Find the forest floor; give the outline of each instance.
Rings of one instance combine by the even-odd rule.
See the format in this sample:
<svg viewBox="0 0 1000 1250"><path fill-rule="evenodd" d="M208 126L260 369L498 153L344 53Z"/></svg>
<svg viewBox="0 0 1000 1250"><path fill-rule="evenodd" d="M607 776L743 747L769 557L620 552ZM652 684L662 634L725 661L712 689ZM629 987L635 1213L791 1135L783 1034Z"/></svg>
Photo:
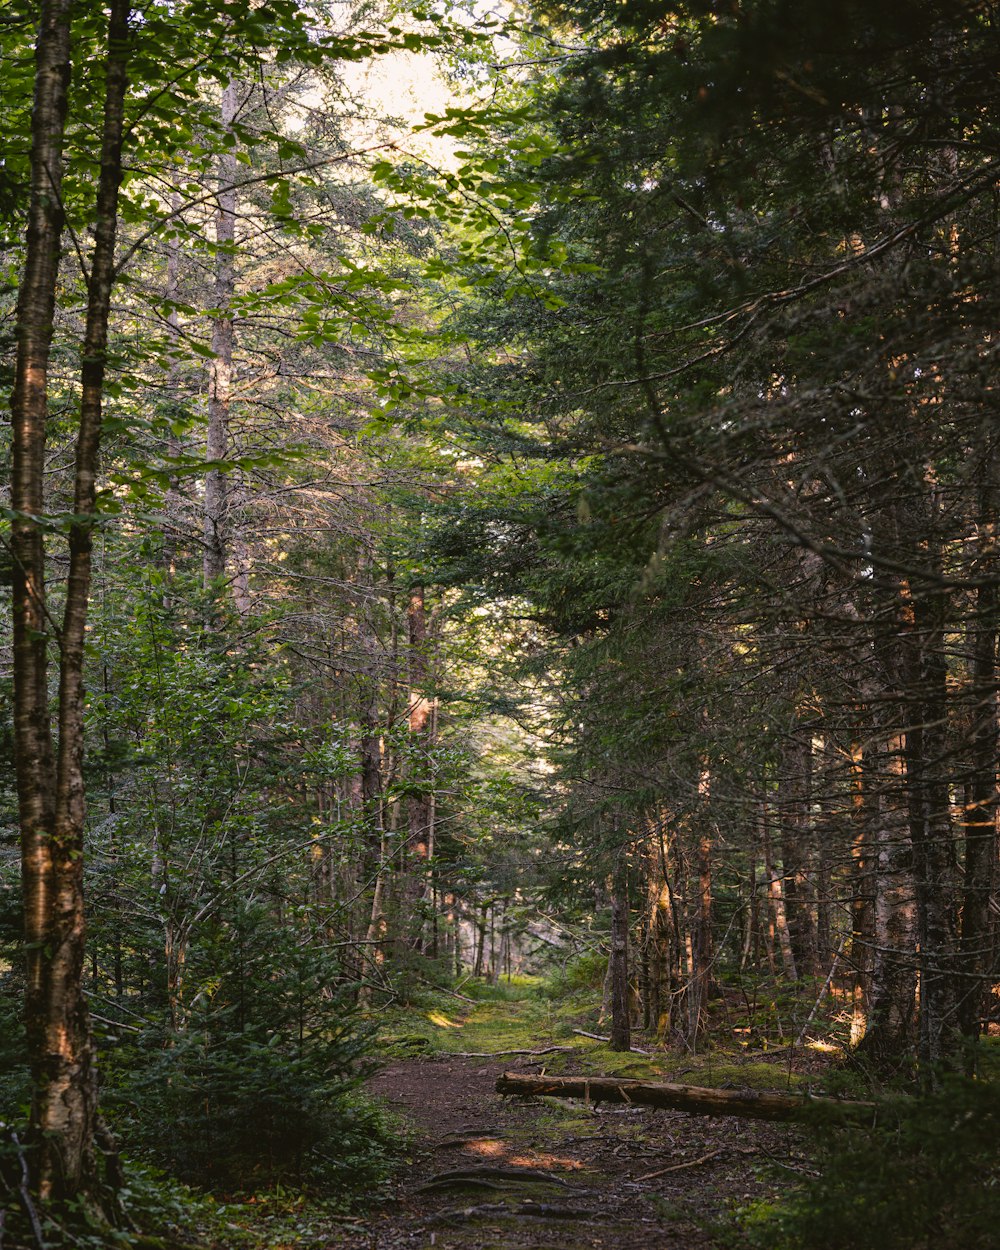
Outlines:
<svg viewBox="0 0 1000 1250"><path fill-rule="evenodd" d="M699 1250L740 1244L738 1213L764 1208L812 1169L802 1134L788 1126L724 1117L711 1118L638 1107L596 1106L554 1099L505 1099L494 1092L495 1080L503 1071L593 1074L601 1072L732 1088L803 1088L819 1075L828 1060L808 1050L695 1056L666 1052L615 1054L599 1042L573 1034L573 1016L533 997L452 1003L456 1009L409 1012L395 1022L404 1032L387 1031L388 1061L369 1086L410 1135L409 1162L397 1177L393 1197L327 1242L343 1250L423 1250L428 1247L516 1250L532 1247L574 1250L590 1247ZM546 1050L545 1055L503 1054L505 1050ZM580 1025L594 1028L583 1013Z"/></svg>

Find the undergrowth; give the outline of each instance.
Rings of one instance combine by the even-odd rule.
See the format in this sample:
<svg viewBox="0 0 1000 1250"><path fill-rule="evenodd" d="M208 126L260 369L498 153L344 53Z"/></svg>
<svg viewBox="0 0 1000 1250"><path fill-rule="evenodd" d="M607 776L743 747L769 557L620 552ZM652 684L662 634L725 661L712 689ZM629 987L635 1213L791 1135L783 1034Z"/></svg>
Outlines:
<svg viewBox="0 0 1000 1250"><path fill-rule="evenodd" d="M938 1091L925 1097L897 1096L880 1100L876 1126L863 1128L834 1120L819 1120L814 1131L818 1174L780 1206L744 1211L742 1220L754 1246L773 1250L926 1250L986 1250L997 1245L997 1220L1000 1213L1000 1084L953 1077L944 1078Z"/></svg>

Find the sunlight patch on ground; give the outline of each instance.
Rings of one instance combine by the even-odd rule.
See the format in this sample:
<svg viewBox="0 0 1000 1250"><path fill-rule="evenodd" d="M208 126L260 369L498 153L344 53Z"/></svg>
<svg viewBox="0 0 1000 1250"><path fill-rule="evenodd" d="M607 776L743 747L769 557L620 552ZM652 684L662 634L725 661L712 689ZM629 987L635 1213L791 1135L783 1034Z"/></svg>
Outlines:
<svg viewBox="0 0 1000 1250"><path fill-rule="evenodd" d="M456 1022L449 1019L442 1013L437 1011L432 1011L427 1014L427 1018L438 1027L442 1028L457 1029L461 1029L464 1025L460 1022Z"/></svg>
<svg viewBox="0 0 1000 1250"><path fill-rule="evenodd" d="M511 1156L505 1159L506 1163L513 1167L532 1169L540 1167L579 1170L584 1166L578 1159L549 1153L533 1151L529 1154L520 1154ZM472 1154L481 1158L498 1159L508 1155L511 1145L501 1139L483 1138L467 1142L462 1148L463 1152Z"/></svg>
<svg viewBox="0 0 1000 1250"><path fill-rule="evenodd" d="M530 1156L522 1156L512 1157L508 1161L511 1166L530 1168L544 1167L549 1168L562 1168L572 1170L579 1170L583 1168L583 1164L577 1159L546 1153L537 1153Z"/></svg>
<svg viewBox="0 0 1000 1250"><path fill-rule="evenodd" d="M494 1158L504 1155L508 1147L502 1140L494 1139L482 1139L471 1142L464 1146L462 1150L484 1157Z"/></svg>

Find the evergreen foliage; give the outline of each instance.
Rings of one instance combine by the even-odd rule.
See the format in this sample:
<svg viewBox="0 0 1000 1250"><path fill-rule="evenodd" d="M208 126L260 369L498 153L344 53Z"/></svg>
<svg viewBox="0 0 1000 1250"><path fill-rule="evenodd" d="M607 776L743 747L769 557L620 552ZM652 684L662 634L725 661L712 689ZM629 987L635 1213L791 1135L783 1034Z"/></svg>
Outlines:
<svg viewBox="0 0 1000 1250"><path fill-rule="evenodd" d="M1000 1160L1000 1088L949 1076L935 1094L917 1099L905 1096L879 1102L876 1125L861 1133L833 1120L816 1131L820 1177L800 1189L796 1197L778 1213L764 1214L749 1221L754 1245L788 1248L810 1245L820 1250L849 1247L853 1250L921 1250L937 1246L944 1250L989 1246L996 1239L997 1171Z"/></svg>

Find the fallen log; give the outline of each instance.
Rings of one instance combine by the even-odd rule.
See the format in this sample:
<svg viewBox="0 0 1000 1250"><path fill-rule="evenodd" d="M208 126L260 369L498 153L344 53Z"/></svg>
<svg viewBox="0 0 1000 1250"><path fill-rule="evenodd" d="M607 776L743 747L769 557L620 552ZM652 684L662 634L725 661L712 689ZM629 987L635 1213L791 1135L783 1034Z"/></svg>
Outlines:
<svg viewBox="0 0 1000 1250"><path fill-rule="evenodd" d="M496 1091L505 1095L579 1098L595 1103L603 1102L638 1104L705 1115L725 1115L774 1121L793 1121L802 1119L818 1106L832 1106L850 1117L871 1118L876 1107L871 1103L754 1090L734 1091L603 1076L579 1077L531 1076L505 1071L496 1081Z"/></svg>

